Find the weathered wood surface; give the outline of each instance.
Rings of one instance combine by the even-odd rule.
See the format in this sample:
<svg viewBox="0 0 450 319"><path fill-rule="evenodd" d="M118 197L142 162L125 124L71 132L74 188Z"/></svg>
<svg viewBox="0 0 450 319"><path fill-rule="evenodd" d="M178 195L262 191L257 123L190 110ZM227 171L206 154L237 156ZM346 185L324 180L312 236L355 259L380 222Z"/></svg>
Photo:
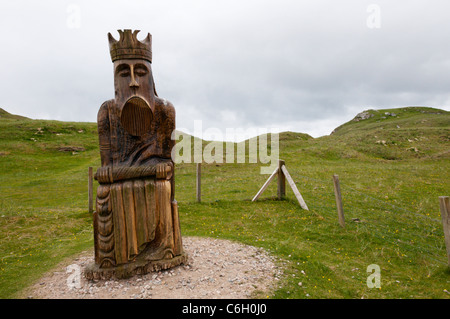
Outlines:
<svg viewBox="0 0 450 319"><path fill-rule="evenodd" d="M172 209L173 215L172 213L174 232L173 230L174 238L174 254L176 255L180 255L183 251L182 244L182 240L180 226L179 219L178 206L177 201L173 201L172 204Z"/></svg>
<svg viewBox="0 0 450 319"><path fill-rule="evenodd" d="M341 227L345 228L345 220L343 206L341 192L339 179L338 175L334 174L333 176L333 180L335 196L336 203L338 215L339 223Z"/></svg>
<svg viewBox="0 0 450 319"><path fill-rule="evenodd" d="M96 174L95 172L94 178L100 183L111 183L124 180L131 179L150 177L163 178L170 179L172 175L173 167L173 163L169 162L167 163L159 163L152 165L148 165L135 167L131 166L113 166L115 167L107 166L98 168Z"/></svg>
<svg viewBox="0 0 450 319"><path fill-rule="evenodd" d="M254 197L252 200L252 202L256 201L265 190L274 178L278 174L279 168L277 167L274 171L261 188L258 192Z"/></svg>
<svg viewBox="0 0 450 319"><path fill-rule="evenodd" d="M277 195L280 200L285 196L285 181L287 180L297 199L301 207L306 210L309 210L307 205L297 188L285 165L285 161L281 160L279 162L279 167L277 167L258 192L252 200L252 202L256 201L269 185L276 175L278 178L278 182Z"/></svg>
<svg viewBox="0 0 450 319"><path fill-rule="evenodd" d="M284 164L281 168L285 176L299 203L302 208L306 210L310 210L309 209L304 200L302 196L298 190L295 183L289 173L285 165Z"/></svg>
<svg viewBox="0 0 450 319"><path fill-rule="evenodd" d="M450 197L446 196L441 196L439 197L440 205L440 209L443 227L446 250L447 254L448 264L450 267Z"/></svg>
<svg viewBox="0 0 450 319"><path fill-rule="evenodd" d="M114 274L119 277L174 266L187 260L182 245L178 211L178 207L174 198L174 162L170 154L176 142L170 137L175 129L175 109L169 101L158 97L155 88L151 66L152 58L150 33L142 42L137 39L138 31L119 30L120 39L116 40L109 34L110 51L114 69L114 78L115 98L102 103L97 117L101 164L94 177L100 183L97 189L96 210L93 215L94 231L95 265L90 267L86 274L88 278L104 277Z"/></svg>
<svg viewBox="0 0 450 319"><path fill-rule="evenodd" d="M286 195L286 179L284 174L282 170L282 166L285 165L285 161L283 160L279 160L278 173L278 182L277 195L279 200L283 199Z"/></svg>

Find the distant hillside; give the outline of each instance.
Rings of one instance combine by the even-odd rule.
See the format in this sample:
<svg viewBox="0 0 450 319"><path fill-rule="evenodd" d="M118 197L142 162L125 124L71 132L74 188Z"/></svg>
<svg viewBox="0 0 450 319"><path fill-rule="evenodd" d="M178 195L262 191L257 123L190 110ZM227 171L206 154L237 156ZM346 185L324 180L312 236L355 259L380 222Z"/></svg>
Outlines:
<svg viewBox="0 0 450 319"><path fill-rule="evenodd" d="M400 128L403 126L403 128L430 127L449 127L449 121L450 112L436 108L424 107L404 107L404 108L369 110L364 111L358 114L350 121L341 125L334 130L331 134L341 135L346 134L354 130L370 130L378 128Z"/></svg>
<svg viewBox="0 0 450 319"><path fill-rule="evenodd" d="M331 135L318 138L313 138L307 134L291 132L283 132L279 134L281 156L290 156L285 153L312 159L335 160L344 158L361 160L368 159L394 160L417 159L429 159L450 158L450 112L434 108L422 107L406 107L402 108L374 110L366 110L356 115L354 119L336 128ZM25 149L45 150L50 151L69 147L87 150L98 150L98 141L96 123L84 123L43 120L32 120L25 117L11 114L0 108L0 119L9 119L1 125L0 136L3 152L18 152L17 145L21 145L21 152ZM93 159L98 157L98 151L93 151ZM202 141L205 146L209 141ZM192 149L194 144L192 139Z"/></svg>
<svg viewBox="0 0 450 319"><path fill-rule="evenodd" d="M1 108L0 109L0 118L12 119L21 120L28 119L27 117L11 114L5 110Z"/></svg>
<svg viewBox="0 0 450 319"><path fill-rule="evenodd" d="M373 110L367 110L356 115L354 119L336 128L330 136L337 141L341 141L354 150L372 157L379 157L390 160L396 160L414 157L419 158L429 158L450 157L450 112L440 109L425 107L404 107L404 108Z"/></svg>

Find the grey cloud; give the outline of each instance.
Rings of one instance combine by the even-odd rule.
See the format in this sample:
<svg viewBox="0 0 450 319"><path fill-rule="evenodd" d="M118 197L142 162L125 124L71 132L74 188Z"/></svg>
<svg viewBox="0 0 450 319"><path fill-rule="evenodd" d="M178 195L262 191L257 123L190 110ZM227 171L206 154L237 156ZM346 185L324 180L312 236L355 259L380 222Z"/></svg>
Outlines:
<svg viewBox="0 0 450 319"><path fill-rule="evenodd" d="M2 41L14 45L0 48L0 67L2 71L0 107L26 116L76 121L95 121L98 108L104 100L113 98L113 76L106 34L122 28L141 29L143 38L148 31L153 35L153 68L158 94L174 103L177 111L177 125L193 129L193 121L198 119L223 130L231 125L239 127L277 125L318 136L330 133L338 122L348 120L364 108L382 108L421 105L450 109L450 41L450 21L447 16L450 6L445 0L433 0L433 5L419 0L375 1L381 9L381 29L369 29L366 24L367 8L373 1L350 0L338 1L173 1L49 1L41 3L22 1L0 3L0 26ZM67 27L69 4L79 5L81 15L79 30Z"/></svg>

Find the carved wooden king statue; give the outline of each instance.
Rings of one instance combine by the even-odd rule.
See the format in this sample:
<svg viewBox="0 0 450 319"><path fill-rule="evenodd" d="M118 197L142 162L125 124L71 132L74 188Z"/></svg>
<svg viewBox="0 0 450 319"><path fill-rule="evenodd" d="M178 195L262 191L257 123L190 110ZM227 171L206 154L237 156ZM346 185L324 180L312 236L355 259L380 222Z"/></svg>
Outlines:
<svg viewBox="0 0 450 319"><path fill-rule="evenodd" d="M179 223L177 203L174 199L174 163L171 157L171 152L174 145L171 135L175 128L175 110L171 103L157 96L151 68L152 56L150 33L143 41L137 39L138 30L118 30L120 37L118 41L108 32L110 52L114 68L115 99L104 102L98 113L98 129L101 161L101 165L94 177L100 183L97 189L96 208L94 215L94 232L95 264L88 266L85 270L86 278L95 279L115 277L122 278L176 266L186 261L187 257L183 250Z"/></svg>

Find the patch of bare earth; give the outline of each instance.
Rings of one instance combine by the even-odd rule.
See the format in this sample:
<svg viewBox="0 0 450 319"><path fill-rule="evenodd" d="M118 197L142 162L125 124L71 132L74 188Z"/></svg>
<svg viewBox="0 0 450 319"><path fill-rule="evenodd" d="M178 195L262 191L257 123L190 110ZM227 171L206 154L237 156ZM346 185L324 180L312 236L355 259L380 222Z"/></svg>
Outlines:
<svg viewBox="0 0 450 319"><path fill-rule="evenodd" d="M267 297L275 287L282 273L281 268L275 264L275 258L269 255L265 250L231 241L211 238L191 237L183 237L183 246L188 255L188 263L166 270L142 275L127 279L117 279L90 281L84 278L83 270L86 265L93 262L93 251L83 253L74 259L64 263L43 277L25 292L25 297L32 298L59 299L173 299L177 298L188 299L217 299L221 298L234 299Z"/></svg>

